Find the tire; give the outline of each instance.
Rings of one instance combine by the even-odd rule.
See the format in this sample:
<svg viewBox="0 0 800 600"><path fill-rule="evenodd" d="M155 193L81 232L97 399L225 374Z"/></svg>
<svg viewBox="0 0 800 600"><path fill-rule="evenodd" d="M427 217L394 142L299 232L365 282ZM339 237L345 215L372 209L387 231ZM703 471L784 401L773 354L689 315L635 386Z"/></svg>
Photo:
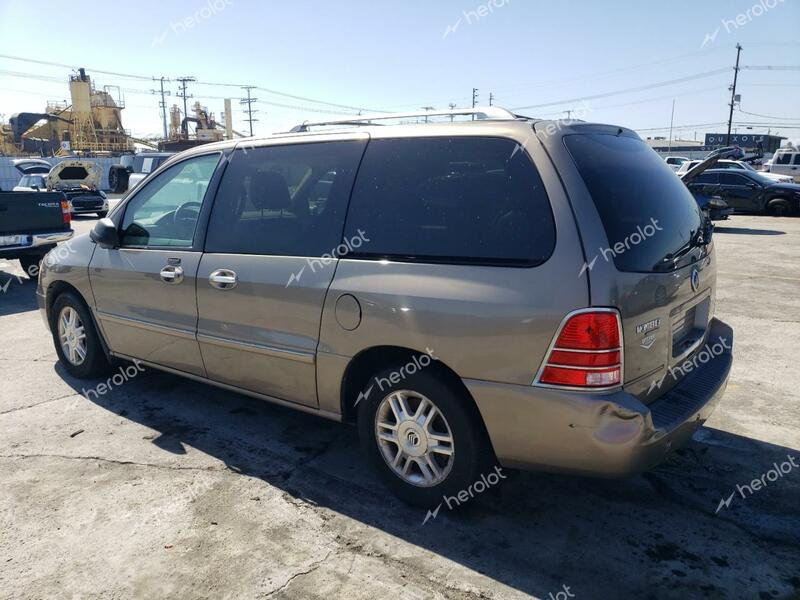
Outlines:
<svg viewBox="0 0 800 600"><path fill-rule="evenodd" d="M108 216L108 211L101 211L97 213L98 218L101 219L102 219Z"/></svg>
<svg viewBox="0 0 800 600"><path fill-rule="evenodd" d="M787 200L780 198L776 198L768 201L766 211L768 215L778 217L787 216L791 214L791 206Z"/></svg>
<svg viewBox="0 0 800 600"><path fill-rule="evenodd" d="M445 496L452 498L481 480L481 474L489 475L494 464L494 456L482 425L472 411L463 393L439 378L433 370L421 371L406 376L393 385L389 378L403 372L400 367L385 369L370 379L362 392L357 406L359 436L363 450L384 483L394 494L407 503L433 509L443 502ZM425 455L413 457L407 475L398 474L389 464L390 456L395 456L404 467L410 456L400 450L399 442L379 441L377 436L378 422L394 421L403 430L394 434L395 439L402 438L413 453L425 447ZM426 401L433 405L439 412L425 428L411 419L398 420L389 400L393 398L395 402L404 397L408 412L417 412L420 404ZM427 437L429 430L441 434L449 431L451 442L434 441L440 451L430 451L432 441ZM429 456L439 470L438 478L428 466L429 479L425 481L425 471L420 464L428 461ZM430 414L430 406L426 405L419 417ZM442 454L448 447L452 450L452 455ZM383 432L392 435L387 429L381 428Z"/></svg>
<svg viewBox="0 0 800 600"><path fill-rule="evenodd" d="M108 175L110 189L115 193L122 193L126 191L128 186L128 173L126 169L119 167L112 167L109 172L109 177Z"/></svg>
<svg viewBox="0 0 800 600"><path fill-rule="evenodd" d="M55 299L52 309L51 331L57 354L61 363L71 376L81 379L96 378L110 370L110 365L107 359L88 309L83 301L72 292L64 292ZM67 353L62 345L60 337L60 322L64 319L70 321L73 315L78 319L72 327L66 327L67 331L77 335L74 346L78 344L82 326L84 355L81 360L78 351ZM66 340L64 345L70 345Z"/></svg>
<svg viewBox="0 0 800 600"><path fill-rule="evenodd" d="M30 279L36 281L38 278L39 267L44 255L40 255L24 255L19 257L19 261L22 268Z"/></svg>

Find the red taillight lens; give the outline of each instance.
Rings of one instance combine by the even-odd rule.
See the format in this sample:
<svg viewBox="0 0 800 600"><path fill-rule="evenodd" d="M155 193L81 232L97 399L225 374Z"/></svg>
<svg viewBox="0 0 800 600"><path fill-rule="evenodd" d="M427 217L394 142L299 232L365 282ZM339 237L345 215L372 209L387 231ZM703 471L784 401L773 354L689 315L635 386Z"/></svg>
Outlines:
<svg viewBox="0 0 800 600"><path fill-rule="evenodd" d="M580 312L570 317L563 326L550 353L547 358L538 382L549 385L585 388L601 388L614 386L621 383L622 369L622 342L620 334L621 327L618 313L614 311L598 311L594 312Z"/></svg>
<svg viewBox="0 0 800 600"><path fill-rule="evenodd" d="M71 222L71 216L69 204L68 200L64 196L61 201L62 217L64 225L69 225Z"/></svg>

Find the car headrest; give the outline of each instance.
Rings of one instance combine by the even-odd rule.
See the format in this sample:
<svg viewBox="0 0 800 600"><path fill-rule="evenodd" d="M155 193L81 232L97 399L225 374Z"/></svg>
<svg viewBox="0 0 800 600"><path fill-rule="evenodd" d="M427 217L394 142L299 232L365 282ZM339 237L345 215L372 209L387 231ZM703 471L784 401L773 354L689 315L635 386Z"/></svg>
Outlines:
<svg viewBox="0 0 800 600"><path fill-rule="evenodd" d="M251 190L250 199L255 207L262 210L285 210L291 208L291 200L286 182L283 176L278 173L269 171L256 173L252 177L250 189Z"/></svg>

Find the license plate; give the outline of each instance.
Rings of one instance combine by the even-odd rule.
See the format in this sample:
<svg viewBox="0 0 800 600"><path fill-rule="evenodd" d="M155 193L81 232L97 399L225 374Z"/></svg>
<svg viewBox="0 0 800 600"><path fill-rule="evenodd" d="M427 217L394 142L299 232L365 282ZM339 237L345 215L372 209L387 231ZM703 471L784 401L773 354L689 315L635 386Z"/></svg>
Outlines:
<svg viewBox="0 0 800 600"><path fill-rule="evenodd" d="M30 245L29 236L25 235L13 235L9 236L0 236L0 247L17 246L23 246Z"/></svg>

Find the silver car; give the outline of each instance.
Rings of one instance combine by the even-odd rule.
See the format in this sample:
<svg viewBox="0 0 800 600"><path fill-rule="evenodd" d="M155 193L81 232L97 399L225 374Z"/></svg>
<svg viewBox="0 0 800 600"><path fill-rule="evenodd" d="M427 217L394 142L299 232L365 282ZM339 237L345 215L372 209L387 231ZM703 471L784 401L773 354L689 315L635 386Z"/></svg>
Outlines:
<svg viewBox="0 0 800 600"><path fill-rule="evenodd" d="M733 330L714 317L716 262L710 224L705 222L691 194L663 160L629 129L609 125L529 119L494 107L426 114L426 123L377 126L373 116L345 123L305 124L284 135L200 146L172 157L97 225L91 235L77 238L42 270L37 293L41 311L66 371L79 378L98 378L115 358L128 360L357 426L366 456L394 492L407 501L429 506L462 492L497 465L616 477L657 464L669 451L685 443L710 414L724 392L732 362Z"/></svg>

